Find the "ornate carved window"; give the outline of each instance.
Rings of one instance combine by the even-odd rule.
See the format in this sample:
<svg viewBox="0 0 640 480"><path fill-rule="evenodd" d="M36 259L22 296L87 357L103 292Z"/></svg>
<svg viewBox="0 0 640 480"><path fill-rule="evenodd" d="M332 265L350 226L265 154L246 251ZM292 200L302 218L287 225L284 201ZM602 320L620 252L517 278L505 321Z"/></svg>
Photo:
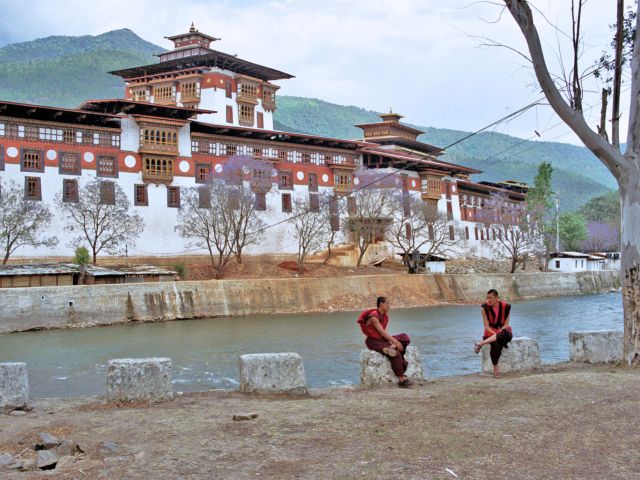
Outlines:
<svg viewBox="0 0 640 480"><path fill-rule="evenodd" d="M134 184L134 206L148 206L148 194L147 185L143 184Z"/></svg>
<svg viewBox="0 0 640 480"><path fill-rule="evenodd" d="M211 190L207 187L200 187L198 190L198 208L211 208Z"/></svg>
<svg viewBox="0 0 640 480"><path fill-rule="evenodd" d="M180 188L175 186L169 186L167 189L167 203L168 207L173 208L180 208Z"/></svg>
<svg viewBox="0 0 640 480"><path fill-rule="evenodd" d="M195 183L206 183L210 180L212 172L212 164L198 163L197 162L195 170Z"/></svg>
<svg viewBox="0 0 640 480"><path fill-rule="evenodd" d="M352 174L349 172L336 172L334 175L334 190L337 192L350 192L352 185Z"/></svg>
<svg viewBox="0 0 640 480"><path fill-rule="evenodd" d="M38 136L39 140L43 141L56 142L63 142L63 130L54 128L46 127L39 127L38 132Z"/></svg>
<svg viewBox="0 0 640 480"><path fill-rule="evenodd" d="M317 174L315 173L309 173L308 176L308 187L310 192L318 192L318 183Z"/></svg>
<svg viewBox="0 0 640 480"><path fill-rule="evenodd" d="M115 156L107 155L97 155L97 176L102 177L109 177L118 178L118 170L117 159Z"/></svg>
<svg viewBox="0 0 640 480"><path fill-rule="evenodd" d="M41 183L41 177L25 177L25 199L28 200L38 201L42 200Z"/></svg>
<svg viewBox="0 0 640 480"><path fill-rule="evenodd" d="M173 159L166 157L151 157L145 156L143 159L143 180L148 182L169 183L173 180Z"/></svg>
<svg viewBox="0 0 640 480"><path fill-rule="evenodd" d="M290 171L280 171L279 174L279 189L284 190L292 190L293 188L293 179L292 172Z"/></svg>
<svg viewBox="0 0 640 480"><path fill-rule="evenodd" d="M287 213L291 213L292 211L292 198L290 193L283 193L282 196L282 212Z"/></svg>
<svg viewBox="0 0 640 480"><path fill-rule="evenodd" d="M79 196L78 181L75 179L63 179L63 189L62 198L63 202L68 203L79 203Z"/></svg>
<svg viewBox="0 0 640 480"><path fill-rule="evenodd" d="M40 172L44 172L44 150L25 148L21 148L21 171Z"/></svg>
<svg viewBox="0 0 640 480"><path fill-rule="evenodd" d="M81 175L81 165L80 156L79 152L68 152L60 151L59 154L59 173L69 175Z"/></svg>
<svg viewBox="0 0 640 480"><path fill-rule="evenodd" d="M243 104L239 104L239 123L244 126L254 126L254 105L247 104L241 103Z"/></svg>
<svg viewBox="0 0 640 480"><path fill-rule="evenodd" d="M105 205L115 205L115 186L114 182L110 181L100 181L100 198L99 203Z"/></svg>

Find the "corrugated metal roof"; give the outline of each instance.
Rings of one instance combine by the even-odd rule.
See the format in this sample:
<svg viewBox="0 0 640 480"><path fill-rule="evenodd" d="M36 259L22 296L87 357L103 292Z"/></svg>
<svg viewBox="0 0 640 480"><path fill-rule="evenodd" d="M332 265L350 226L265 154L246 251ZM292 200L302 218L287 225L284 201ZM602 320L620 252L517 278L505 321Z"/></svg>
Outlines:
<svg viewBox="0 0 640 480"><path fill-rule="evenodd" d="M36 263L31 264L11 265L0 265L0 276L19 276L42 275L56 275L75 274L79 272L78 266L73 264L58 264Z"/></svg>

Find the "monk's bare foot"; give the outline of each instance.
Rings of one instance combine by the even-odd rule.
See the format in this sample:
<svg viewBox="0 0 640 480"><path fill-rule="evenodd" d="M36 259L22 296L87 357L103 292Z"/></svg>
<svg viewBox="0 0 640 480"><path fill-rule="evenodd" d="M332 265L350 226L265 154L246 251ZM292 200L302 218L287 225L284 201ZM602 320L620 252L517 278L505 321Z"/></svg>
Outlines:
<svg viewBox="0 0 640 480"><path fill-rule="evenodd" d="M386 355L393 358L396 357L398 352L397 351L394 347L386 347L382 350L385 355Z"/></svg>

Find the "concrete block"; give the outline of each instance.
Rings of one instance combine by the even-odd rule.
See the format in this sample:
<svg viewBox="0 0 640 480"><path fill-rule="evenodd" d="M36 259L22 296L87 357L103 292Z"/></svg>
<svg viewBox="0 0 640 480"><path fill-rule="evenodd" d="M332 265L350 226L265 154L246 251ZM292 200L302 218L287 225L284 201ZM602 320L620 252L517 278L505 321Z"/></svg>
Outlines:
<svg viewBox="0 0 640 480"><path fill-rule="evenodd" d="M266 353L264 354L248 354L239 356L240 370L240 391L247 393L274 393L307 394L308 392L302 357L296 353Z"/></svg>
<svg viewBox="0 0 640 480"><path fill-rule="evenodd" d="M399 382L391 367L390 361L384 355L368 349L361 352L361 360L360 381L362 385L369 387L385 384L391 385ZM416 347L408 346L405 354L405 358L408 362L408 366L405 375L414 382L420 383L424 382L424 374L421 357L419 351Z"/></svg>
<svg viewBox="0 0 640 480"><path fill-rule="evenodd" d="M108 400L117 402L126 401L159 401L173 398L172 379L172 363L170 358L143 358L141 359L113 359L108 362L107 377L107 394Z"/></svg>
<svg viewBox="0 0 640 480"><path fill-rule="evenodd" d="M29 388L27 366L25 362L14 362L12 363L0 363L0 409L4 409L9 410L28 406L29 392Z"/></svg>
<svg viewBox="0 0 640 480"><path fill-rule="evenodd" d="M569 332L570 352L570 360L574 362L597 363L609 363L622 361L623 355L623 331L601 330L599 331L591 331Z"/></svg>
<svg viewBox="0 0 640 480"><path fill-rule="evenodd" d="M499 362L500 372L503 373L528 371L540 368L541 362L538 341L527 337L514 337L508 345L508 348L503 349ZM490 350L489 345L482 346L482 371L486 373L493 373L493 368L489 354Z"/></svg>

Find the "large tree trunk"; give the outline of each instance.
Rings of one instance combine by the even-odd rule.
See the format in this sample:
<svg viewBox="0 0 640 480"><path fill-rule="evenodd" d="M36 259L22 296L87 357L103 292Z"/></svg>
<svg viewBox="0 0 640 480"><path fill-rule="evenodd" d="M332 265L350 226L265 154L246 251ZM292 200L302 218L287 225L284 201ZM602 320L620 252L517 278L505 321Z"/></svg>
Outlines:
<svg viewBox="0 0 640 480"><path fill-rule="evenodd" d="M640 366L640 246L637 240L638 232L640 232L640 167L636 164L634 170L626 185L620 185L622 222L621 247L621 271L623 290L624 324L624 359L627 365Z"/></svg>

